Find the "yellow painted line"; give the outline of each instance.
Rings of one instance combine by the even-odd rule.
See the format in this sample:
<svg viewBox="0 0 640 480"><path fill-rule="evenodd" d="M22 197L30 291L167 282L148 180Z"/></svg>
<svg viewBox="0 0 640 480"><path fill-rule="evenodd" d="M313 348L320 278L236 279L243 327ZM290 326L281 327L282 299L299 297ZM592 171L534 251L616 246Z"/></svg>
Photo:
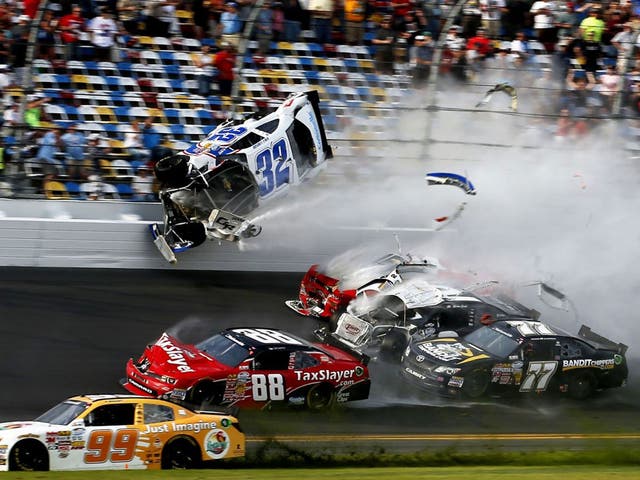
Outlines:
<svg viewBox="0 0 640 480"><path fill-rule="evenodd" d="M577 440L640 440L640 433L596 433L592 434L570 433L547 434L543 433L538 434L532 433L518 433L516 434L410 434L405 435L399 434L333 435L286 435L264 436L251 436L246 439L247 442L264 442L268 441L291 442L317 442L382 441L472 441L495 440Z"/></svg>

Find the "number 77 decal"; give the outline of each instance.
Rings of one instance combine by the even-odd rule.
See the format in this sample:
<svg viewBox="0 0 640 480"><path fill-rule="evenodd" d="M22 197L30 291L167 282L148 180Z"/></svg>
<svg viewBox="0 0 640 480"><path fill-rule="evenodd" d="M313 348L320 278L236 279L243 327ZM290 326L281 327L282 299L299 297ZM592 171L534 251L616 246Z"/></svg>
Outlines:
<svg viewBox="0 0 640 480"><path fill-rule="evenodd" d="M542 362L530 362L528 368L526 375L520 386L520 392L540 391L544 391L548 386L550 379L557 369L558 361L544 361Z"/></svg>

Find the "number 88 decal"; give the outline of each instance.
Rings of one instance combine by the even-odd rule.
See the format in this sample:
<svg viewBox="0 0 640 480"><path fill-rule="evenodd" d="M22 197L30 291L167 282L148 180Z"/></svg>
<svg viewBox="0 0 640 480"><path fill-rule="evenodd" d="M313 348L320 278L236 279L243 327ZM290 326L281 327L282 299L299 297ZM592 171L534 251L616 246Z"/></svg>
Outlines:
<svg viewBox="0 0 640 480"><path fill-rule="evenodd" d="M274 144L272 148L264 150L256 156L257 173L261 173L263 179L259 186L261 196L266 196L286 183L289 183L290 173L290 166L286 161L288 157L286 142L284 138Z"/></svg>
<svg viewBox="0 0 640 480"><path fill-rule="evenodd" d="M266 401L268 400L275 401L285 400L285 390L284 379L281 374L254 374L251 376L252 386L252 394L254 401Z"/></svg>

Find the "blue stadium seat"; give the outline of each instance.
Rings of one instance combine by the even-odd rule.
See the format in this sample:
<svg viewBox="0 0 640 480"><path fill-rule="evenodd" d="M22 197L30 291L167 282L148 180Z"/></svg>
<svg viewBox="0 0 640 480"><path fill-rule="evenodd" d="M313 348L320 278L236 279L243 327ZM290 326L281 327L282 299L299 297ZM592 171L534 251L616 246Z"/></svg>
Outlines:
<svg viewBox="0 0 640 480"><path fill-rule="evenodd" d="M84 194L81 191L80 186L77 182L69 181L68 181L64 183L67 190L67 191L71 197L72 198L84 198Z"/></svg>
<svg viewBox="0 0 640 480"><path fill-rule="evenodd" d="M182 92L186 91L184 89L182 80L178 79L172 79L174 80L169 80L169 81L174 92Z"/></svg>
<svg viewBox="0 0 640 480"><path fill-rule="evenodd" d="M304 75L307 81L310 85L318 85L319 83L319 72L314 70L304 71Z"/></svg>
<svg viewBox="0 0 640 480"><path fill-rule="evenodd" d="M166 51L162 50L158 52L158 54L163 65L177 65L177 61L175 59L172 51Z"/></svg>
<svg viewBox="0 0 640 480"><path fill-rule="evenodd" d="M124 136L118 129L118 125L113 123L103 123L102 125L107 136L112 139L123 140L124 140Z"/></svg>
<svg viewBox="0 0 640 480"><path fill-rule="evenodd" d="M98 64L98 62L94 61L84 61L83 64L87 75L105 75L105 72L100 71Z"/></svg>
<svg viewBox="0 0 640 480"><path fill-rule="evenodd" d="M106 76L105 79L108 89L112 92L115 92L120 91L120 86L119 77L113 76Z"/></svg>
<svg viewBox="0 0 640 480"><path fill-rule="evenodd" d="M118 121L121 122L129 122L130 120L130 107L122 106L124 107L114 107L113 110L115 114Z"/></svg>
<svg viewBox="0 0 640 480"><path fill-rule="evenodd" d="M167 122L171 125L177 124L181 124L181 119L180 110L178 109L174 109L170 108L168 109L164 109L163 113L167 119Z"/></svg>
<svg viewBox="0 0 640 480"><path fill-rule="evenodd" d="M71 79L70 75L62 74L55 74L53 75L58 86L58 88L66 90L71 88Z"/></svg>
<svg viewBox="0 0 640 480"><path fill-rule="evenodd" d="M133 75L132 64L128 62L118 62L116 65L119 71L121 76L132 77Z"/></svg>
<svg viewBox="0 0 640 480"><path fill-rule="evenodd" d="M314 58L310 57L302 56L304 57L300 57L300 63L303 69L306 71L314 70L314 66L313 59Z"/></svg>
<svg viewBox="0 0 640 480"><path fill-rule="evenodd" d="M170 126L170 130L173 137L177 140L184 140L184 127L182 124L176 123L178 124L171 124Z"/></svg>
<svg viewBox="0 0 640 480"><path fill-rule="evenodd" d="M121 198L126 199L130 199L132 198L134 193L132 188L129 184L125 183L117 183L116 186L117 191Z"/></svg>
<svg viewBox="0 0 640 480"><path fill-rule="evenodd" d="M175 65L164 65L164 69L166 77L171 80L180 80L183 78L182 77L179 66Z"/></svg>

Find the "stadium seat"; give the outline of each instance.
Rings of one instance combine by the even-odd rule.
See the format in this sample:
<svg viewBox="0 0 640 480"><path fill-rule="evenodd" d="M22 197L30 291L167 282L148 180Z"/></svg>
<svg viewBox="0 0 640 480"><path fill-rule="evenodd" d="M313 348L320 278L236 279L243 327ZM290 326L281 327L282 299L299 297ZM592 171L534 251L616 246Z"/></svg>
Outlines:
<svg viewBox="0 0 640 480"><path fill-rule="evenodd" d="M114 172L117 179L123 180L131 180L134 175L134 171L132 166L130 162L124 159L115 159L111 161L111 166Z"/></svg>
<svg viewBox="0 0 640 480"><path fill-rule="evenodd" d="M170 109L164 109L164 113L166 118L169 125L174 125L181 124L182 121L179 109L168 108Z"/></svg>
<svg viewBox="0 0 640 480"><path fill-rule="evenodd" d="M103 76L95 75L88 75L85 77L88 84L88 89L97 91L102 90L107 91L109 88L105 79Z"/></svg>
<svg viewBox="0 0 640 480"><path fill-rule="evenodd" d="M80 185L76 182L72 181L68 181L64 183L64 185L71 199L81 199L85 198L80 189Z"/></svg>
<svg viewBox="0 0 640 480"><path fill-rule="evenodd" d="M117 183L116 186L117 192L121 199L128 200L132 199L134 195L134 193L133 189L129 183Z"/></svg>
<svg viewBox="0 0 640 480"><path fill-rule="evenodd" d="M178 63L176 59L174 57L174 52L170 51L158 51L158 55L160 60L162 64L166 66L169 65L177 65Z"/></svg>
<svg viewBox="0 0 640 480"><path fill-rule="evenodd" d="M46 181L44 185L44 189L45 195L47 199L57 199L57 200L70 198L69 192L68 192L64 183L57 181Z"/></svg>
<svg viewBox="0 0 640 480"><path fill-rule="evenodd" d="M98 62L94 61L84 61L83 64L87 75L104 75L100 70L98 66Z"/></svg>
<svg viewBox="0 0 640 480"><path fill-rule="evenodd" d="M85 66L84 62L79 61L75 60L71 60L67 62L67 69L69 74L74 75L88 75L88 72ZM39 73L39 70L36 66L37 58L34 61L34 66ZM47 73L46 71L42 73Z"/></svg>
<svg viewBox="0 0 640 480"><path fill-rule="evenodd" d="M180 68L178 65L163 65L163 67L165 74L165 78L172 79L183 79L182 76Z"/></svg>
<svg viewBox="0 0 640 480"><path fill-rule="evenodd" d="M50 74L54 73L52 65L50 61L45 59L33 59L33 68L35 73L40 74Z"/></svg>
<svg viewBox="0 0 640 480"><path fill-rule="evenodd" d="M132 65L130 62L118 62L116 65L117 68L120 76L127 77L131 77L133 76Z"/></svg>
<svg viewBox="0 0 640 480"><path fill-rule="evenodd" d="M140 90L137 82L134 78L128 77L124 77L120 76L122 77L118 77L119 86L121 91L130 92L139 92Z"/></svg>
<svg viewBox="0 0 640 480"><path fill-rule="evenodd" d="M112 139L123 140L124 136L123 137L118 129L119 124L109 123L108 122L103 124L102 125L104 129L105 135L108 139Z"/></svg>
<svg viewBox="0 0 640 480"><path fill-rule="evenodd" d="M106 122L110 122L114 123L118 121L118 120L114 111L112 108L104 106L97 106L96 111L100 117L100 121Z"/></svg>
<svg viewBox="0 0 640 480"><path fill-rule="evenodd" d="M66 114L68 120L72 121L76 121L80 120L80 116L76 107L68 105L61 105L64 110Z"/></svg>
<svg viewBox="0 0 640 480"><path fill-rule="evenodd" d="M144 51L150 51L155 48L156 48L156 44L153 37L142 35L137 37L137 40L143 52Z"/></svg>
<svg viewBox="0 0 640 480"><path fill-rule="evenodd" d="M127 106L123 106L121 107L114 107L113 110L115 114L116 118L117 121L126 123L130 122L133 118L130 114L130 112L131 108Z"/></svg>
<svg viewBox="0 0 640 480"><path fill-rule="evenodd" d="M68 120L65 110L60 105L50 104L48 103L44 105L44 110L51 120L55 122L60 121Z"/></svg>
<svg viewBox="0 0 640 480"><path fill-rule="evenodd" d="M103 76L116 75L122 75L118 67L115 63L108 61L101 61L97 63L97 69L96 73L92 73L92 69L88 68L90 74L98 75Z"/></svg>
<svg viewBox="0 0 640 480"><path fill-rule="evenodd" d="M161 50L173 50L172 45L169 39L165 37L153 37L153 41L156 48L156 49Z"/></svg>
<svg viewBox="0 0 640 480"><path fill-rule="evenodd" d="M150 84L154 92L159 93L157 94L164 93L168 93L173 91L172 86L169 80L162 78L150 78Z"/></svg>

